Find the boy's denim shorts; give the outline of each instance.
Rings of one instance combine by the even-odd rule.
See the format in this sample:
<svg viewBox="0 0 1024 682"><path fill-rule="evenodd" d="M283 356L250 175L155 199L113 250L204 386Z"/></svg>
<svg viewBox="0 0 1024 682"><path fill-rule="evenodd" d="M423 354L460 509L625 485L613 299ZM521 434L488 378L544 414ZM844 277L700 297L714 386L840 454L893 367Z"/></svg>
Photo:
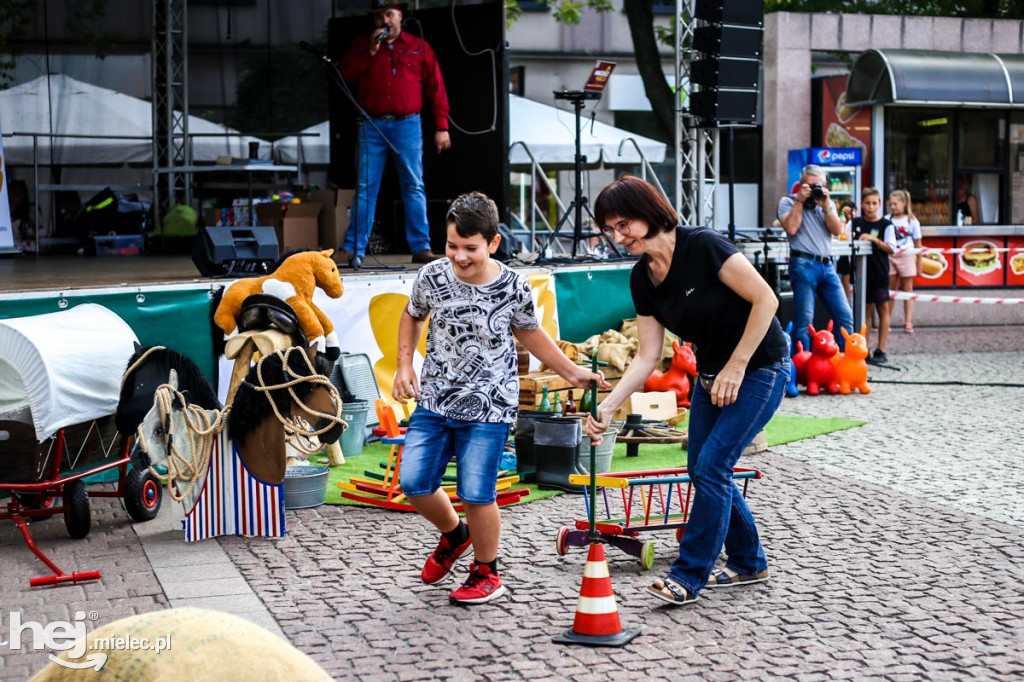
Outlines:
<svg viewBox="0 0 1024 682"><path fill-rule="evenodd" d="M400 480L402 491L407 497L430 495L440 488L447 464L454 455L457 466L457 494L464 502L483 505L496 502L496 483L500 460L510 432L510 425L505 423L469 422L451 419L418 406L411 417L405 439L400 468Z"/></svg>

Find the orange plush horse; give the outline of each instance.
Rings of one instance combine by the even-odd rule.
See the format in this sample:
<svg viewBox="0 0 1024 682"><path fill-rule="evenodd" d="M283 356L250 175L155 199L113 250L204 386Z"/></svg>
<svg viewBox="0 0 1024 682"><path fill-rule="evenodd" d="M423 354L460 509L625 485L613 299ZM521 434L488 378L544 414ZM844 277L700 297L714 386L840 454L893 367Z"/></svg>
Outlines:
<svg viewBox="0 0 1024 682"><path fill-rule="evenodd" d="M867 383L868 371L866 360L869 351L866 339L867 328L865 324L859 333L848 334L844 327L840 329L845 341L845 352L832 358L839 384L839 394L850 394L855 388L862 394L869 394L871 390Z"/></svg>
<svg viewBox="0 0 1024 682"><path fill-rule="evenodd" d="M655 369L652 374L646 381L644 385L644 391L674 391L677 399L677 407L690 407L690 376L697 376L696 360L689 341L681 346L677 341L673 341L674 354L669 369L663 373Z"/></svg>
<svg viewBox="0 0 1024 682"><path fill-rule="evenodd" d="M310 343L317 342L321 351L340 347L332 322L312 301L315 288L320 287L330 298L339 298L343 293L343 287L337 266L331 257L333 249L321 251L307 251L294 254L285 259L271 274L263 277L242 279L235 282L226 290L214 315L214 323L229 337L237 333L243 301L252 294L266 294L281 299L291 306L302 330Z"/></svg>

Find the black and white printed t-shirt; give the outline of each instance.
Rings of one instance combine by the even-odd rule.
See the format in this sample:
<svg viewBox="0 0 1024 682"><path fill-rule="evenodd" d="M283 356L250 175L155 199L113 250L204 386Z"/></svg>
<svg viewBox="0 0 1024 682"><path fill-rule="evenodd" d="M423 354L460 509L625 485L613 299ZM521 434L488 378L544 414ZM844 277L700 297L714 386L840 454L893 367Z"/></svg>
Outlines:
<svg viewBox="0 0 1024 682"><path fill-rule="evenodd" d="M516 347L512 329L536 329L539 325L528 280L499 262L500 272L492 281L479 285L465 283L456 277L449 259L442 258L420 268L413 284L408 310L413 317L420 318L430 314L426 354L421 373L419 406L454 420L513 424L516 420L519 398L519 382Z"/></svg>

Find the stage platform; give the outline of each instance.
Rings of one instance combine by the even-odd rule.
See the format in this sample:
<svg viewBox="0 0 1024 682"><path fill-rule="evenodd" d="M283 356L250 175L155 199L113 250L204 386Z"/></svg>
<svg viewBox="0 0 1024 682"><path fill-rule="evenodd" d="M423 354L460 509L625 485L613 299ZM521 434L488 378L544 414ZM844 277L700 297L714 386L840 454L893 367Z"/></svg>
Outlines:
<svg viewBox="0 0 1024 682"><path fill-rule="evenodd" d="M0 294L39 291L69 291L82 289L169 285L229 283L238 277L212 278L201 276L189 255L136 256L103 257L63 255L23 256L0 258ZM368 257L359 272L343 266L341 272L343 279L355 275L374 275L412 273L422 266L410 263L411 255L389 254ZM389 269L374 269L379 265Z"/></svg>

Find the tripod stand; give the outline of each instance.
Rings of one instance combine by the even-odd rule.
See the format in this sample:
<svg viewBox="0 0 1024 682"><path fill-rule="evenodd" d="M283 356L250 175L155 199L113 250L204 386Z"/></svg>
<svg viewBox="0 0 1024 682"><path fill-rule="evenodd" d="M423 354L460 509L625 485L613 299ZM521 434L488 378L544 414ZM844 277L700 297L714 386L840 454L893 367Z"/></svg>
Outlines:
<svg viewBox="0 0 1024 682"><path fill-rule="evenodd" d="M541 250L542 254L558 235L562 227L570 216L574 217L571 257L576 259L578 245L582 240L594 237L604 237L600 232L589 232L584 235L582 227L584 208L593 219L593 216L588 205L588 199L582 193L582 167L586 159L581 154L581 114L585 100L600 100L601 92L581 91L554 91L555 100L565 100L573 103L575 118L574 198L545 242ZM610 246L616 256L620 255L613 242L609 241Z"/></svg>

